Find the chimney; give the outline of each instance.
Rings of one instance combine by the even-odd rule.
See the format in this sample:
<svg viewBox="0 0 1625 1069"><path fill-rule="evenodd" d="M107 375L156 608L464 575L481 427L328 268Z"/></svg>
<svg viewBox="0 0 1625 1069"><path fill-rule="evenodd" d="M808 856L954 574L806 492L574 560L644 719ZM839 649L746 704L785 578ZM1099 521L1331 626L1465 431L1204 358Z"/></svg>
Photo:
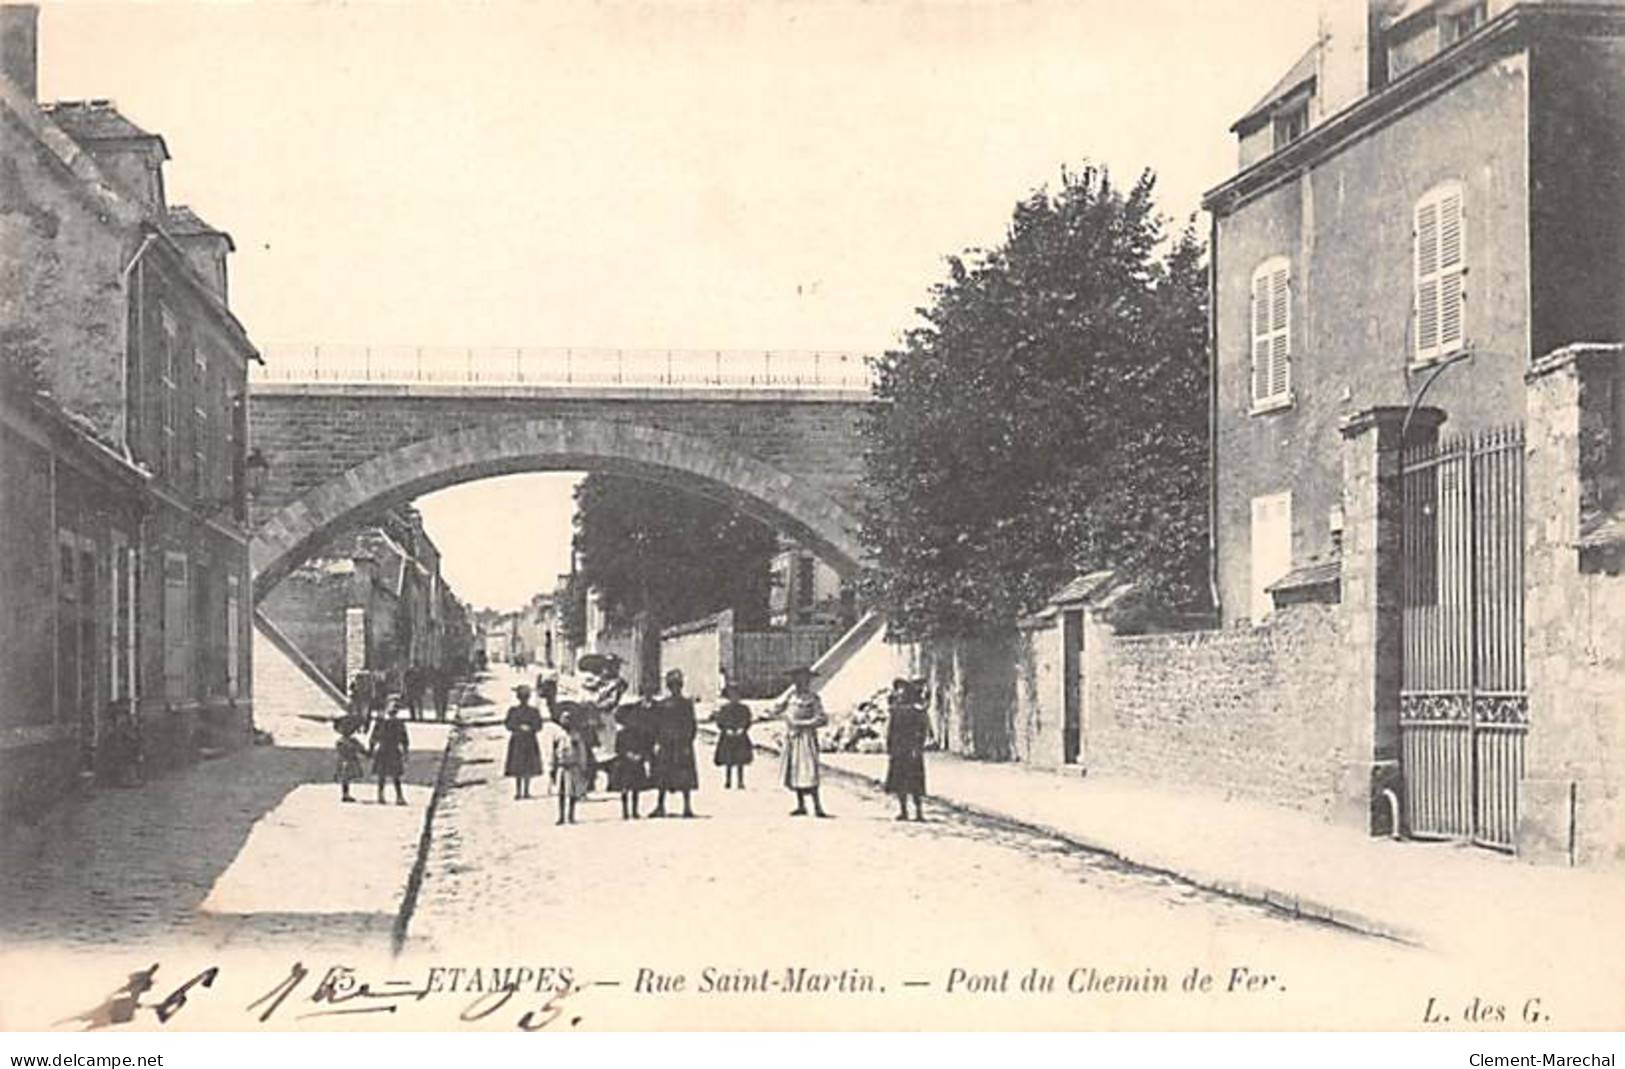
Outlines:
<svg viewBox="0 0 1625 1069"><path fill-rule="evenodd" d="M0 73L31 99L37 100L37 24L39 9L35 4L0 4Z"/></svg>
<svg viewBox="0 0 1625 1069"><path fill-rule="evenodd" d="M1317 94L1320 112L1315 121L1326 118L1363 98L1374 88L1371 82L1372 15L1382 0L1322 0L1319 11L1318 28L1320 44L1317 74Z"/></svg>

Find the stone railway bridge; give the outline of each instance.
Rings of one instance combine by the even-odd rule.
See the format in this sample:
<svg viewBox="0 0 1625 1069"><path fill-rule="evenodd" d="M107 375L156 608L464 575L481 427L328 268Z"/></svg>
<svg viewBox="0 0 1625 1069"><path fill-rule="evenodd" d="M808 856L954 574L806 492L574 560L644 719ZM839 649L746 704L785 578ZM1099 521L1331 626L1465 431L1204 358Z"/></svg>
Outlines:
<svg viewBox="0 0 1625 1069"><path fill-rule="evenodd" d="M255 531L250 552L258 601L337 528L377 510L473 479L526 471L605 471L653 480L708 497L754 517L809 546L841 574L851 574L861 559L855 510L863 460L859 428L865 410L875 403L868 389L846 377L833 382L808 376L742 382L665 380L608 383L492 381L465 376L462 381L290 381L298 371L277 373L275 360L251 385L250 442L270 464L265 484L254 500Z"/></svg>

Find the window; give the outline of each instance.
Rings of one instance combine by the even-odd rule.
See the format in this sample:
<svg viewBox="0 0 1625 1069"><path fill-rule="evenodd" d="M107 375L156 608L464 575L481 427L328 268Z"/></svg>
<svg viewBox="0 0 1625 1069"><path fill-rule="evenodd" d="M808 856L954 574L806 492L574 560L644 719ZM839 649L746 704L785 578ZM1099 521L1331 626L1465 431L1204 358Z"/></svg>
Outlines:
<svg viewBox="0 0 1625 1069"><path fill-rule="evenodd" d="M1252 275L1251 302L1252 406L1255 411L1290 405L1290 263L1284 256L1264 261Z"/></svg>
<svg viewBox="0 0 1625 1069"><path fill-rule="evenodd" d="M1279 111L1273 117L1273 147L1277 150L1301 138L1307 130L1308 122L1308 101L1302 102Z"/></svg>
<svg viewBox="0 0 1625 1069"><path fill-rule="evenodd" d="M165 552L163 556L164 593L162 622L163 642L164 692L169 701L178 701L187 696L190 610L188 560L184 553Z"/></svg>
<svg viewBox="0 0 1625 1069"><path fill-rule="evenodd" d="M163 339L163 357L161 371L161 449L160 464L162 472L167 478L173 479L177 473L177 458L175 437L178 414L177 381L178 374L177 357L179 342L176 321L168 310L160 308Z"/></svg>
<svg viewBox="0 0 1625 1069"><path fill-rule="evenodd" d="M195 498L202 499L209 495L211 489L207 461L207 445L209 440L208 409L210 398L208 383L208 370L204 346L198 344L194 350L192 442L193 476L193 493Z"/></svg>
<svg viewBox="0 0 1625 1069"><path fill-rule="evenodd" d="M1431 191L1416 204L1413 230L1415 282L1414 313L1415 361L1430 361L1460 349L1464 341L1465 274L1465 215L1461 185L1452 181Z"/></svg>
<svg viewBox="0 0 1625 1069"><path fill-rule="evenodd" d="M797 568L795 602L798 607L806 608L813 606L815 594L815 559L810 556L800 556L796 562Z"/></svg>
<svg viewBox="0 0 1625 1069"><path fill-rule="evenodd" d="M1273 597L1267 588L1291 570L1291 533L1292 495L1288 492L1252 498L1251 504L1251 615L1254 623L1262 622L1273 609Z"/></svg>
<svg viewBox="0 0 1625 1069"><path fill-rule="evenodd" d="M1441 46L1447 48L1470 35L1483 25L1487 19L1487 3L1482 0L1465 8L1441 15L1439 25Z"/></svg>

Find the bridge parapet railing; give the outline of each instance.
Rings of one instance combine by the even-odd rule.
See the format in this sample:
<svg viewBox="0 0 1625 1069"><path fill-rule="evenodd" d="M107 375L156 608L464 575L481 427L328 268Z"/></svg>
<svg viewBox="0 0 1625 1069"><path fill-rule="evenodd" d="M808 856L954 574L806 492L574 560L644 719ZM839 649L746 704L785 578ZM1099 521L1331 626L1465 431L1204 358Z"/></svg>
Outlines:
<svg viewBox="0 0 1625 1069"><path fill-rule="evenodd" d="M701 389L802 389L869 390L873 383L869 354L851 351L642 349L527 347L440 347L347 345L272 345L261 348L265 363L252 369L251 380L269 383L340 383L670 387Z"/></svg>

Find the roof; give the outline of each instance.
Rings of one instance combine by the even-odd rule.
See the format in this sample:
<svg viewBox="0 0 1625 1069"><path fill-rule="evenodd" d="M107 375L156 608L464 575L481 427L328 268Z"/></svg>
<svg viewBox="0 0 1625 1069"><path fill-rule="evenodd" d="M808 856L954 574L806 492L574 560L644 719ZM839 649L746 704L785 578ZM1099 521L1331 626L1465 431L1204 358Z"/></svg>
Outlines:
<svg viewBox="0 0 1625 1069"><path fill-rule="evenodd" d="M209 224L187 205L170 205L167 210L161 229L173 237L206 236L216 236L224 238L230 251L236 251L229 234Z"/></svg>
<svg viewBox="0 0 1625 1069"><path fill-rule="evenodd" d="M1331 560L1304 565L1293 569L1280 579L1268 585L1265 589L1269 592L1303 589L1324 586L1341 582L1341 559Z"/></svg>
<svg viewBox="0 0 1625 1069"><path fill-rule="evenodd" d="M1048 604L1053 605L1072 604L1088 600L1094 596L1110 583L1115 574L1107 570L1102 570L1074 578L1048 598Z"/></svg>
<svg viewBox="0 0 1625 1069"><path fill-rule="evenodd" d="M1314 78L1317 72L1317 56L1320 45L1318 41L1306 50L1303 54L1260 100L1251 107L1229 128L1233 132L1246 125L1304 84Z"/></svg>
<svg viewBox="0 0 1625 1069"><path fill-rule="evenodd" d="M41 108L56 125L76 141L150 140L157 142L165 160L170 158L162 137L145 130L119 112L113 102L107 99L63 101L42 104Z"/></svg>

